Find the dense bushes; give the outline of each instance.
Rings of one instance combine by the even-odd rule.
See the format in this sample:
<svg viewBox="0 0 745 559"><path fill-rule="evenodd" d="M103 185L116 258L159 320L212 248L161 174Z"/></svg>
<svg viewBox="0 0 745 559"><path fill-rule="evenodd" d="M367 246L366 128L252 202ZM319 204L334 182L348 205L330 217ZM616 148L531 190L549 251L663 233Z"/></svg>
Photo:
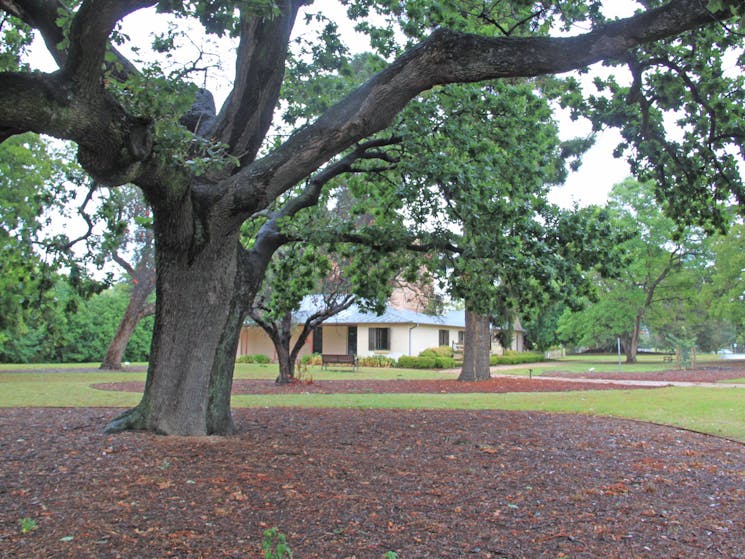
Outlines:
<svg viewBox="0 0 745 559"><path fill-rule="evenodd" d="M310 366L314 365L318 365L318 366L322 365L322 358L321 354L317 353L311 353L313 354L308 354L301 357L300 361L301 365Z"/></svg>
<svg viewBox="0 0 745 559"><path fill-rule="evenodd" d="M358 366L362 367L383 368L387 368L395 366L396 361L392 358L386 356L378 355L373 355L375 356L358 357Z"/></svg>
<svg viewBox="0 0 745 559"><path fill-rule="evenodd" d="M429 348L424 350L420 352L419 357L447 357L452 358L454 354L452 347L448 346L437 346L439 347Z"/></svg>
<svg viewBox="0 0 745 559"><path fill-rule="evenodd" d="M37 312L33 314L33 320L28 320L7 337L0 350L0 361L17 363L52 362L98 362L102 360L129 301L128 285L120 284L85 299L81 297L65 281L59 281L48 293L40 304ZM153 317L147 317L141 321L131 338L123 357L123 361L147 361L149 356Z"/></svg>
<svg viewBox="0 0 745 559"><path fill-rule="evenodd" d="M268 356L261 354L248 354L240 356L236 359L236 363L267 364L271 362L270 358Z"/></svg>
<svg viewBox="0 0 745 559"><path fill-rule="evenodd" d="M423 355L417 357L409 356L401 356L398 360L397 367L401 368L424 369L435 369L454 368L456 364L455 360L451 357L438 357Z"/></svg>
<svg viewBox="0 0 745 559"><path fill-rule="evenodd" d="M528 352L522 352L506 351L504 355L494 355L490 356L490 365L509 365L516 364L540 362L545 360L544 355L540 353Z"/></svg>

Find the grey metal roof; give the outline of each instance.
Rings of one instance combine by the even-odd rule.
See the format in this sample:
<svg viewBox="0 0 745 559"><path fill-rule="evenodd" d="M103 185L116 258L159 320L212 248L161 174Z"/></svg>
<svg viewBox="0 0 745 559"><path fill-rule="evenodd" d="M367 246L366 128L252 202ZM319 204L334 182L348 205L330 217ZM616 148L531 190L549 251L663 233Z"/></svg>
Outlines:
<svg viewBox="0 0 745 559"><path fill-rule="evenodd" d="M430 315L409 310L395 308L388 306L383 314L379 315L361 310L356 304L324 322L331 324L413 324L443 326L465 328L465 311L453 311L440 315Z"/></svg>
<svg viewBox="0 0 745 559"><path fill-rule="evenodd" d="M450 311L442 315L431 315L403 309L397 309L387 304L385 312L381 315L361 310L357 304L326 320L324 324L414 324L444 326L460 328L465 328L465 313L461 310ZM299 309L294 315L297 320L305 320L308 315L315 310L320 301L318 296L309 295L304 298Z"/></svg>
<svg viewBox="0 0 745 559"><path fill-rule="evenodd" d="M409 310L394 308L388 304L384 313L380 315L367 311L362 311L357 304L326 320L323 324L353 325L364 324L390 324L427 325L458 328L465 328L465 310L453 310L440 315L431 315ZM318 295L308 295L301 302L300 309L292 314L296 322L304 322L311 313L315 312L322 303L322 298ZM522 331L523 329L518 318L513 325L514 331ZM245 324L254 324L251 320L247 319Z"/></svg>

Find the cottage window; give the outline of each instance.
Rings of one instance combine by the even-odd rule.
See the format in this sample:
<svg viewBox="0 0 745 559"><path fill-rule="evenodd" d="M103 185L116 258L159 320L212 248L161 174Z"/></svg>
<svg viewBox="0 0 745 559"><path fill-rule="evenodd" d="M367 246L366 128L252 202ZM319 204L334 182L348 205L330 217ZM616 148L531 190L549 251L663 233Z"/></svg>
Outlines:
<svg viewBox="0 0 745 559"><path fill-rule="evenodd" d="M390 328L369 328L369 350L373 351L378 350L390 350Z"/></svg>
<svg viewBox="0 0 745 559"><path fill-rule="evenodd" d="M450 344L449 330L439 330L439 346L449 346Z"/></svg>

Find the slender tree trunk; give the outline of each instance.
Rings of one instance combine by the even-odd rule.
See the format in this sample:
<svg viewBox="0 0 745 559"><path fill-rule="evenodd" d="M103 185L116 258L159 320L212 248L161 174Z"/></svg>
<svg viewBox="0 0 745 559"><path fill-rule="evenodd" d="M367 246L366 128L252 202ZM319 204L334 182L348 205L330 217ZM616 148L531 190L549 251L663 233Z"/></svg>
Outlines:
<svg viewBox="0 0 745 559"><path fill-rule="evenodd" d="M639 339L641 328L641 314L635 317L634 327L630 338L625 346L626 363L636 363L638 350Z"/></svg>
<svg viewBox="0 0 745 559"><path fill-rule="evenodd" d="M245 293L241 292L241 279L238 266L239 256L238 232L206 243L195 254L176 243L170 246L166 231L156 236L157 282L156 312L150 361L144 394L139 405L111 422L107 428L109 432L131 429L143 429L166 434L193 435L230 434L233 430L230 408L230 397L237 345L244 312Z"/></svg>
<svg viewBox="0 0 745 559"><path fill-rule="evenodd" d="M489 358L491 345L490 322L488 317L466 310L465 317L464 350L464 356L462 369L458 381L469 381L486 380L490 378L490 367Z"/></svg>
<svg viewBox="0 0 745 559"><path fill-rule="evenodd" d="M288 384L294 379L294 362L293 355L290 348L291 343L292 325L292 314L287 312L280 322L279 327L273 340L277 354L279 366L279 375L276 381L279 384Z"/></svg>
<svg viewBox="0 0 745 559"><path fill-rule="evenodd" d="M125 350L139 322L145 317L154 313L154 306L148 303L147 299L154 288L154 273L152 280L138 281L133 286L128 304L100 367L102 369L119 370Z"/></svg>

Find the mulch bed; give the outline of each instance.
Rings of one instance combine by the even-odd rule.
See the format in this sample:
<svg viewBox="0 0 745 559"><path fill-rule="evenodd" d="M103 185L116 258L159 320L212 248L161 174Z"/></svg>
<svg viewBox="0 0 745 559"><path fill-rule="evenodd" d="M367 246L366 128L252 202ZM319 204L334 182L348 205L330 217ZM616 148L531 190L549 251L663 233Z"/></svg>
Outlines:
<svg viewBox="0 0 745 559"><path fill-rule="evenodd" d="M100 429L119 410L105 409L0 409L0 558L151 558L155 557L260 558L262 531L275 525L285 534L296 559L376 559L393 550L402 558L745 558L745 447L723 439L650 424L606 418L505 411L454 411L251 409L234 412L239 435L226 438L158 437L144 432L105 436ZM39 528L21 535L19 520L32 517Z"/></svg>
<svg viewBox="0 0 745 559"><path fill-rule="evenodd" d="M233 385L233 394L341 393L470 393L549 392L580 390L627 389L635 386L606 383L574 382L543 379L531 379L520 377L499 377L477 382L459 382L454 378L415 380L311 380L282 385L270 380L234 380ZM144 388L144 382L118 382L116 383L100 383L91 385L96 389L142 392Z"/></svg>
<svg viewBox="0 0 745 559"><path fill-rule="evenodd" d="M745 558L745 446L731 441L662 426L618 419L530 412L478 411L295 409L242 409L233 411L239 435L225 438L160 437L143 432L106 436L100 429L121 409L0 409L0 558L262 558L262 531L275 526L285 534L296 559L378 559L391 550L401 558L532 558ZM451 379L419 381L322 381L280 387L269 381L235 381L236 393L337 392L486 392L623 388L628 386L518 378L497 378L481 383L459 383ZM732 371L709 371L714 377L697 372L695 380L733 378ZM117 383L99 388L141 390L142 383ZM638 378L688 381L675 372ZM19 521L32 518L39 527L22 535Z"/></svg>
<svg viewBox="0 0 745 559"><path fill-rule="evenodd" d="M637 381L638 380L656 380L670 382L674 381L683 382L716 382L745 377L745 368L742 363L738 363L728 366L709 367L690 370L670 370L651 373L637 372L624 372L580 373L549 373L553 377L566 377L587 379L600 376L604 379Z"/></svg>

